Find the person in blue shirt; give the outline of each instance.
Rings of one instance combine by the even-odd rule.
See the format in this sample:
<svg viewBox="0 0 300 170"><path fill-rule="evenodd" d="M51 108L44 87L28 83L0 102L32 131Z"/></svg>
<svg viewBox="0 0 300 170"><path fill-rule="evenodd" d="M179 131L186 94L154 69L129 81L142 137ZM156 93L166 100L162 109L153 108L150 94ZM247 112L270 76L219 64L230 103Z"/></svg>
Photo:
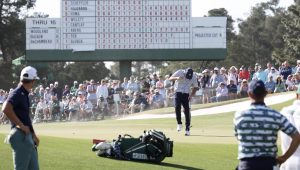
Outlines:
<svg viewBox="0 0 300 170"><path fill-rule="evenodd" d="M258 66L258 71L253 75L253 79L251 80L261 80L265 83L267 80L267 76L268 76L266 72L263 70L261 66Z"/></svg>
<svg viewBox="0 0 300 170"><path fill-rule="evenodd" d="M274 77L270 76L269 75L268 80L265 84L266 89L268 93L274 93L275 88L276 84L273 80L273 78Z"/></svg>
<svg viewBox="0 0 300 170"><path fill-rule="evenodd" d="M11 130L9 134L6 139L10 144L12 148L13 152L14 168L16 170L38 170L39 168L37 152L36 148L39 144L39 139L34 131L30 117L30 102L28 96L30 89L32 89L35 83L35 81L39 79L36 69L30 66L26 66L21 72L20 79L20 83L17 88L12 91L9 95L7 99L4 103L2 109L3 112L11 122Z"/></svg>
<svg viewBox="0 0 300 170"><path fill-rule="evenodd" d="M288 62L286 61L282 64L282 68L280 70L280 74L283 78L283 81L286 81L288 76L292 74L292 68L290 67Z"/></svg>
<svg viewBox="0 0 300 170"><path fill-rule="evenodd" d="M160 94L158 89L155 89L155 93L152 97L152 102L153 106L155 109L160 108L162 108L164 105L164 98L162 94Z"/></svg>

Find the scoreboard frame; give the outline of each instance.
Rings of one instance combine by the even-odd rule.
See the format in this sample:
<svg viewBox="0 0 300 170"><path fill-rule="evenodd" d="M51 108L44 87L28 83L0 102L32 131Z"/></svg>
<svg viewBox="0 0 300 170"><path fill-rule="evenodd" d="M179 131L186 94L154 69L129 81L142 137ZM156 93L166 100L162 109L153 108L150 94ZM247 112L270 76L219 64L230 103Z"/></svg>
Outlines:
<svg viewBox="0 0 300 170"><path fill-rule="evenodd" d="M191 17L191 0L61 0L61 18L31 18L26 19L26 60L31 61L136 61L167 61L224 60L227 54L226 35L226 17Z"/></svg>
<svg viewBox="0 0 300 170"><path fill-rule="evenodd" d="M226 58L227 52L226 48L204 48L200 49L117 49L110 49L90 51L78 51L74 52L71 50L26 50L26 60L29 61L65 61L152 61L150 60L159 61L186 61L209 60L222 60Z"/></svg>

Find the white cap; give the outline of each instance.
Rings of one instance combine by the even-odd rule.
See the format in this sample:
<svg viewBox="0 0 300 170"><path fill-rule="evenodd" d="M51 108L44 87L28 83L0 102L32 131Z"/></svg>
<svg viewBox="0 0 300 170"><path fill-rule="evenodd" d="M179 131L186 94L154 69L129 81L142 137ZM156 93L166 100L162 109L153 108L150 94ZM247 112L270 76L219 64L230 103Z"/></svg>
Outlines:
<svg viewBox="0 0 300 170"><path fill-rule="evenodd" d="M20 75L20 80L39 80L39 77L37 75L37 70L34 68L30 66L26 66L28 67L23 68Z"/></svg>
<svg viewBox="0 0 300 170"><path fill-rule="evenodd" d="M217 67L215 67L214 70L218 71L220 69Z"/></svg>
<svg viewBox="0 0 300 170"><path fill-rule="evenodd" d="M297 64L300 63L300 60L297 60Z"/></svg>

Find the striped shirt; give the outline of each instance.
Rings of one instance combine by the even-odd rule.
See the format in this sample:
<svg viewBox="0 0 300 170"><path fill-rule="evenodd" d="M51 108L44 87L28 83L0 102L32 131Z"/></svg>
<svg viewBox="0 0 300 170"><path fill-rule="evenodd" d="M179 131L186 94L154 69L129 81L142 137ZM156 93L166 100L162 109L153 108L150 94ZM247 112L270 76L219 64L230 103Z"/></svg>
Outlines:
<svg viewBox="0 0 300 170"><path fill-rule="evenodd" d="M263 103L259 104L252 104L249 108L242 111L236 112L234 119L235 136L236 136L239 142L238 155L238 159L246 158L261 157L276 157L278 149L276 144L278 132L280 130L290 136L297 132L296 128L280 113L268 107Z"/></svg>
<svg viewBox="0 0 300 170"><path fill-rule="evenodd" d="M181 77L184 79L177 80L175 81L174 88L175 92L188 93L190 92L190 87L198 87L197 77L195 73L193 73L193 76L191 80L190 80L185 77L186 73L185 70L179 70L175 72L172 76L173 77Z"/></svg>

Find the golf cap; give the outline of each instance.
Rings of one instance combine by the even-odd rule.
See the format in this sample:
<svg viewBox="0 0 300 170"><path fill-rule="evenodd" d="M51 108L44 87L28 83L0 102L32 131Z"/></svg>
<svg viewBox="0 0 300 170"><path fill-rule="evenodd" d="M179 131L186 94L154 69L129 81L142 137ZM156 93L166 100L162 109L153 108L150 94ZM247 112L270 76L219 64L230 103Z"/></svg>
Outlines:
<svg viewBox="0 0 300 170"><path fill-rule="evenodd" d="M297 64L300 64L300 60L297 60Z"/></svg>
<svg viewBox="0 0 300 170"><path fill-rule="evenodd" d="M190 80L192 79L193 75L193 70L191 68L187 68L186 71L186 78Z"/></svg>
<svg viewBox="0 0 300 170"><path fill-rule="evenodd" d="M23 68L20 75L20 80L39 80L39 77L37 75L37 71L34 67L28 66L24 68Z"/></svg>
<svg viewBox="0 0 300 170"><path fill-rule="evenodd" d="M220 69L217 67L215 67L214 70L217 71Z"/></svg>
<svg viewBox="0 0 300 170"><path fill-rule="evenodd" d="M266 90L264 82L261 80L254 80L250 82L248 92L250 92L254 94L257 94L265 92Z"/></svg>

